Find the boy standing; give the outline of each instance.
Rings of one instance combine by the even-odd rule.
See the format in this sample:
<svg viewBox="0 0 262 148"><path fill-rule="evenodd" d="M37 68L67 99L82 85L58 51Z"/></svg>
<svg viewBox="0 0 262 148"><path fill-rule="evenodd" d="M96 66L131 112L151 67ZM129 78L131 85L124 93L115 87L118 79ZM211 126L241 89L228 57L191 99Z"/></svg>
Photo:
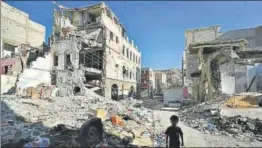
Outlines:
<svg viewBox="0 0 262 148"><path fill-rule="evenodd" d="M173 148L180 148L180 142L179 138L180 136L182 141L181 146L184 146L183 133L180 127L177 126L177 124L179 120L178 116L174 115L173 114L170 118L171 123L171 127L170 125L166 130L165 135L166 133L166 147ZM169 146L168 143L168 139L169 141Z"/></svg>

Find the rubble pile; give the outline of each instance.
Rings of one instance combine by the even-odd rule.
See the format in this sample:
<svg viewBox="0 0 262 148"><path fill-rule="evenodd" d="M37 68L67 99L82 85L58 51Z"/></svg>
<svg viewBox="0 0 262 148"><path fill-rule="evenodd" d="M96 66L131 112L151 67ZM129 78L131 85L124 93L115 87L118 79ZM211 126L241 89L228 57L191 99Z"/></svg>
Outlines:
<svg viewBox="0 0 262 148"><path fill-rule="evenodd" d="M162 70L162 73L163 71L166 75L167 79L167 87L175 87L180 86L182 85L182 81L181 77L182 79L182 74L181 70L177 69L165 69L167 70Z"/></svg>
<svg viewBox="0 0 262 148"><path fill-rule="evenodd" d="M42 83L48 86L50 86L51 82L51 78L50 71L52 68L52 57L51 53L49 53L45 55L46 56L36 58L36 60L31 63L31 66L23 70L21 74L19 75L17 85L16 83L19 92L17 93L24 93L20 91L22 91L27 88L30 87L35 87L40 84Z"/></svg>
<svg viewBox="0 0 262 148"><path fill-rule="evenodd" d="M189 126L204 132L208 134L224 134L228 135L241 137L242 139L251 140L256 138L257 140L261 140L262 136L261 129L262 121L258 119L254 119L238 116L229 117L223 116L220 113L220 107L222 103L229 97L225 95L221 95L220 97L215 96L217 97L213 100L210 100L206 102L196 105L192 107L182 109L179 113L180 115L180 120Z"/></svg>
<svg viewBox="0 0 262 148"><path fill-rule="evenodd" d="M152 108L158 105L162 104L162 102L157 100L147 99L145 100L143 100L142 106L149 109L154 109Z"/></svg>
<svg viewBox="0 0 262 148"><path fill-rule="evenodd" d="M104 138L107 144L112 145L121 143L122 138L128 137L132 137L132 131L136 137L133 141L134 144L142 146L145 145L151 146L153 136L154 136L152 111L145 108L141 107L141 101L132 100L134 101L123 100L120 102L114 101L100 97L93 97L96 95L92 95L88 96L57 97L54 98L38 99L25 99L15 96L2 96L1 106L2 108L2 122L7 124L1 127L2 129L1 135L3 143L18 143L19 140L23 139L27 139L27 141L33 141L38 138L51 133L50 130L58 125L63 125L75 129L80 129L85 122L97 116L103 121L106 133ZM52 145L55 140L50 140ZM147 140L146 144L140 143ZM73 130L68 133L74 133ZM98 111L103 112L98 114ZM73 137L69 134L68 137ZM120 120L122 124L119 124ZM115 138L120 136L121 138ZM19 135L17 139L17 134Z"/></svg>
<svg viewBox="0 0 262 148"><path fill-rule="evenodd" d="M237 134L242 133L242 135L245 135L250 137L256 138L261 141L262 141L262 120L256 119L247 118L247 117L236 116L234 117L221 117L214 120L214 123L219 131L225 131L230 134Z"/></svg>
<svg viewBox="0 0 262 148"><path fill-rule="evenodd" d="M161 125L160 119L154 119L155 123L154 121L154 147L166 147L166 136L164 132L165 132L166 128L165 126ZM155 116L154 118L156 118Z"/></svg>

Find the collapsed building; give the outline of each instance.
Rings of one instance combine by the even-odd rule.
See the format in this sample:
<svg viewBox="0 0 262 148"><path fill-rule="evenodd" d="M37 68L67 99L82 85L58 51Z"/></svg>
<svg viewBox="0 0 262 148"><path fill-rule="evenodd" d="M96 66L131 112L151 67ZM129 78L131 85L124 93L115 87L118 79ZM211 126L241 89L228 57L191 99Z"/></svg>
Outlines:
<svg viewBox="0 0 262 148"><path fill-rule="evenodd" d="M53 33L51 39L51 50L53 59L52 84L57 85L58 89L58 94L61 96L67 96L86 93L86 87L108 98L112 98L116 100L120 97L135 93L140 81L141 58L141 54L133 40L129 41L124 27L120 24L118 19L110 9L103 2L98 4L81 8L72 8L72 9L61 7L57 10L54 11L54 22Z"/></svg>
<svg viewBox="0 0 262 148"><path fill-rule="evenodd" d="M191 98L200 101L204 101L212 98L214 94L218 92L220 93L231 94L250 91L261 92L261 75L262 77L261 64L262 50L251 48L250 43L250 38L243 37L233 38L225 38L226 34L219 33L219 26L212 26L212 27L193 30L190 30L187 34L191 33L191 37L188 36L187 42L193 41L191 43L187 43L186 51L183 58L183 67L184 85L188 86ZM253 39L262 38L257 36L257 38L251 38ZM259 43L257 42L257 48Z"/></svg>

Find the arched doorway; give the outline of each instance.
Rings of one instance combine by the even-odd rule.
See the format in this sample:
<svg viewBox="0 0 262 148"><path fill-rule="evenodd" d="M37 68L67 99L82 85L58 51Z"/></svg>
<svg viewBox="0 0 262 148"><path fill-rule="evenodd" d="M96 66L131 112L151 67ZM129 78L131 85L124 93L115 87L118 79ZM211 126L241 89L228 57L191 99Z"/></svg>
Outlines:
<svg viewBox="0 0 262 148"><path fill-rule="evenodd" d="M134 92L134 86L131 86L130 89L131 92Z"/></svg>
<svg viewBox="0 0 262 148"><path fill-rule="evenodd" d="M111 88L111 98L114 100L118 100L118 86L115 84L113 84Z"/></svg>
<svg viewBox="0 0 262 148"><path fill-rule="evenodd" d="M135 96L134 95L135 91L134 86L131 86L129 92L128 97L130 98L134 98Z"/></svg>

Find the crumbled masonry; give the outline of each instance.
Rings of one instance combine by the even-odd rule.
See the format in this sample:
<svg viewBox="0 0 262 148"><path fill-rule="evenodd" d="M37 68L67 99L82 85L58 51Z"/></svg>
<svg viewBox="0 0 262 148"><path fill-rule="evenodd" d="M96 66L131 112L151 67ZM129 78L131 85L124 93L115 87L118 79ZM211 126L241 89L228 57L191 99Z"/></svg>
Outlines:
<svg viewBox="0 0 262 148"><path fill-rule="evenodd" d="M2 112L2 122L6 122L6 125L3 125L1 134L2 138L2 143L9 144L17 144L17 141L33 141L37 136L49 138L51 142L51 145L57 144L63 146L69 146L75 143L75 146L80 145L96 145L102 142L112 146L123 145L120 139L126 136L132 137L131 131L136 134L143 132L149 134L149 137L145 136L139 136L140 138L148 139L149 143L145 144L144 146L150 146L150 138L153 136L153 122L152 111L139 106L141 102L124 100L120 102L109 100L102 100L103 98L97 98L95 93L93 91L93 96L88 96L60 97L53 98L49 100L37 99L24 99L17 96L7 96L3 97L1 102ZM102 130L102 127L96 127L95 133L100 133L95 141L91 139L96 137L90 137L90 142L88 143L78 138L79 143L74 140L78 137L76 130L80 131L80 137L85 135L86 130L81 126L85 126L86 120L90 126L97 109L102 109L106 111L106 115L100 124L104 126L105 130L105 136L99 135L104 132L96 130ZM125 126L114 126L110 120L111 116L116 114L121 117L122 115ZM17 132L21 133L17 140L10 143L9 139L13 139ZM60 126L63 125L69 129L63 129L69 132L67 135L57 128L64 128ZM69 144L61 141L61 139L67 138L69 138ZM136 141L135 139L131 144L143 146ZM56 134L60 133L62 135L54 137L50 135L51 133ZM12 124L8 122L12 120ZM59 126L53 130L52 129L57 126ZM82 127L83 131L79 129ZM99 124L93 124L96 126Z"/></svg>
<svg viewBox="0 0 262 148"><path fill-rule="evenodd" d="M233 30L225 32L219 32L220 26L212 26L204 28L190 29L185 32L185 50L183 51L181 64L182 70L173 68L157 70L147 67L141 68L141 52L127 34L126 30L112 10L104 2L80 8L68 8L53 2L57 7L53 12L53 21L52 32L48 40L48 44L44 43L46 30L44 26L30 20L28 14L3 2L1 4L4 27L1 28L1 70L1 147L23 147L28 148L39 147L43 148L58 147L101 147L106 148L111 147L136 148L167 147L165 130L174 123L170 123L171 115L178 115L179 121L176 126L180 127L184 133L185 147L261 147L262 141L262 26L253 28ZM157 61L164 59L153 59Z"/></svg>
<svg viewBox="0 0 262 148"><path fill-rule="evenodd" d="M220 107L222 106L226 99L227 100L229 96L227 95L222 95L218 96L217 96L212 100L187 108L182 109L180 112L181 121L185 122L187 125L191 127L199 130L205 133L212 134L217 134L234 135L246 140L262 140L262 118L257 118L260 116L254 116L253 118L249 118L252 116L247 117L243 115L231 116L226 116L220 111L224 109Z"/></svg>

